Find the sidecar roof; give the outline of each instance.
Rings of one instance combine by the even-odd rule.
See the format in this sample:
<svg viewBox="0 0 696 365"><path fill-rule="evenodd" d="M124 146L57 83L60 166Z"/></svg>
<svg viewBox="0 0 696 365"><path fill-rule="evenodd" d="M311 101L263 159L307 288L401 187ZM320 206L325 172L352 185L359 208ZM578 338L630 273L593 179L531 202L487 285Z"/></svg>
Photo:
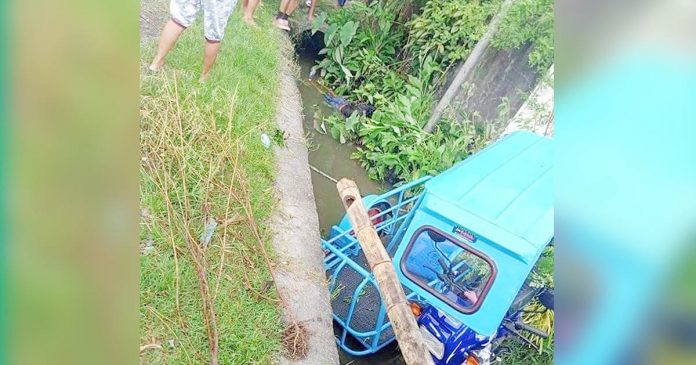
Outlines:
<svg viewBox="0 0 696 365"><path fill-rule="evenodd" d="M441 212L448 218L472 231L500 231L511 237L497 243L524 261L533 262L553 237L553 193L552 168L553 164L552 143L550 139L528 132L519 131L500 140L427 182L425 186L425 193L435 205L429 208Z"/></svg>
<svg viewBox="0 0 696 365"><path fill-rule="evenodd" d="M481 334L492 335L497 329L518 292L544 249L553 240L554 222L552 173L553 162L552 140L527 132L516 132L494 143L427 182L424 193L394 258L396 268L402 283L442 311ZM423 226L432 226L450 234L451 239L459 241L483 253L494 263L496 274L477 311L467 314L463 313L439 299L404 275L401 263L410 240L416 231Z"/></svg>

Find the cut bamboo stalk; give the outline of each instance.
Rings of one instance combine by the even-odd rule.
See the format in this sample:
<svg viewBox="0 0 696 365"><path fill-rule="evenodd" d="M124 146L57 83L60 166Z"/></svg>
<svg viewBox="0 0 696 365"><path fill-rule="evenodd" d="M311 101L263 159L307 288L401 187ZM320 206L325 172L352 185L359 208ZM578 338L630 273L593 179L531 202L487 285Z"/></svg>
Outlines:
<svg viewBox="0 0 696 365"><path fill-rule="evenodd" d="M337 184L339 194L348 215L357 239L361 246L371 270L376 280L381 297L386 307L386 312L391 323L404 359L408 365L433 365L433 360L424 342L401 285L398 279L391 260L380 239L363 204L359 190L355 182L347 179L341 179Z"/></svg>

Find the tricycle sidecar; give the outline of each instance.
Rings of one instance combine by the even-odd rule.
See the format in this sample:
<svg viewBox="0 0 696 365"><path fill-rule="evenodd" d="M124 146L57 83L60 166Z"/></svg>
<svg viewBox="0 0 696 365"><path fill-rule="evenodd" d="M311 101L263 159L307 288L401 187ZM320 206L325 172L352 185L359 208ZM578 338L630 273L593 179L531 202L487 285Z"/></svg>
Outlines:
<svg viewBox="0 0 696 365"><path fill-rule="evenodd" d="M541 295L542 290L530 291L524 284L542 252L553 239L552 153L550 140L530 133L518 132L504 138L435 177L427 177L404 185L379 196L367 196L364 201L387 250L392 257L395 268L416 316L427 344L437 364L463 364L472 351L480 351L519 327L520 299ZM344 220L332 228L330 238L322 241L326 254L325 261L339 346L352 355L372 354L395 339L375 282L348 221Z"/></svg>

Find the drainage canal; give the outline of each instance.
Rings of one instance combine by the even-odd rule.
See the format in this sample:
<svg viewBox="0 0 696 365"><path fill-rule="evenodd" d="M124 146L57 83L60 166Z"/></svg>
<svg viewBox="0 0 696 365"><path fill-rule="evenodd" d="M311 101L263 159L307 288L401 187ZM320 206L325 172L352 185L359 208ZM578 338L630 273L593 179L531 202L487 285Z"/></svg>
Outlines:
<svg viewBox="0 0 696 365"><path fill-rule="evenodd" d="M328 115L334 111L324 102L322 93L309 77L310 70L317 58L317 54L323 46L323 33L318 32L312 37L308 31L298 36L296 46L301 72L298 84L302 99L304 118L304 127L309 143L309 162L312 167L312 180L322 234L326 233L330 227L338 222L344 214L344 209L337 192L336 185L331 179L349 178L355 181L363 195L383 192L385 186L369 179L366 172L357 161L350 159L350 155L355 151L355 146L349 143L341 144L330 136L317 130L319 120L315 121L315 114Z"/></svg>
<svg viewBox="0 0 696 365"><path fill-rule="evenodd" d="M323 47L323 33L319 32L312 36L310 31L306 31L294 37L296 49L301 70L298 82L298 86L302 98L304 118L304 127L309 143L309 162L312 168L312 181L322 235L326 234L332 225L336 224L344 214L344 208L338 195L335 182L331 180L346 177L355 181L363 195L383 192L389 187L369 179L366 172L357 161L350 159L350 155L355 151L355 146L350 144L341 144L330 136L317 130L319 121L315 121L315 114L319 113L326 115L334 111L324 102L322 93L310 79L309 75L311 69L318 57L318 53ZM367 357L353 357L339 350L341 364L360 365L398 365L405 364L395 343L387 346L377 354Z"/></svg>

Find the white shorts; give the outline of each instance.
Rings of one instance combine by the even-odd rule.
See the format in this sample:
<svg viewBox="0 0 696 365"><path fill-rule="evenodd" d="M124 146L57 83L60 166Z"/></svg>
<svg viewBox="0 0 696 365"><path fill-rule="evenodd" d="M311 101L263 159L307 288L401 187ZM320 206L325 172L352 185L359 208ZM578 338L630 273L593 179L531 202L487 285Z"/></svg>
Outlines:
<svg viewBox="0 0 696 365"><path fill-rule="evenodd" d="M207 40L211 42L220 42L223 38L226 25L231 14L238 0L171 0L170 5L170 9L172 20L181 26L187 28L194 22L199 11L203 9L204 35Z"/></svg>

